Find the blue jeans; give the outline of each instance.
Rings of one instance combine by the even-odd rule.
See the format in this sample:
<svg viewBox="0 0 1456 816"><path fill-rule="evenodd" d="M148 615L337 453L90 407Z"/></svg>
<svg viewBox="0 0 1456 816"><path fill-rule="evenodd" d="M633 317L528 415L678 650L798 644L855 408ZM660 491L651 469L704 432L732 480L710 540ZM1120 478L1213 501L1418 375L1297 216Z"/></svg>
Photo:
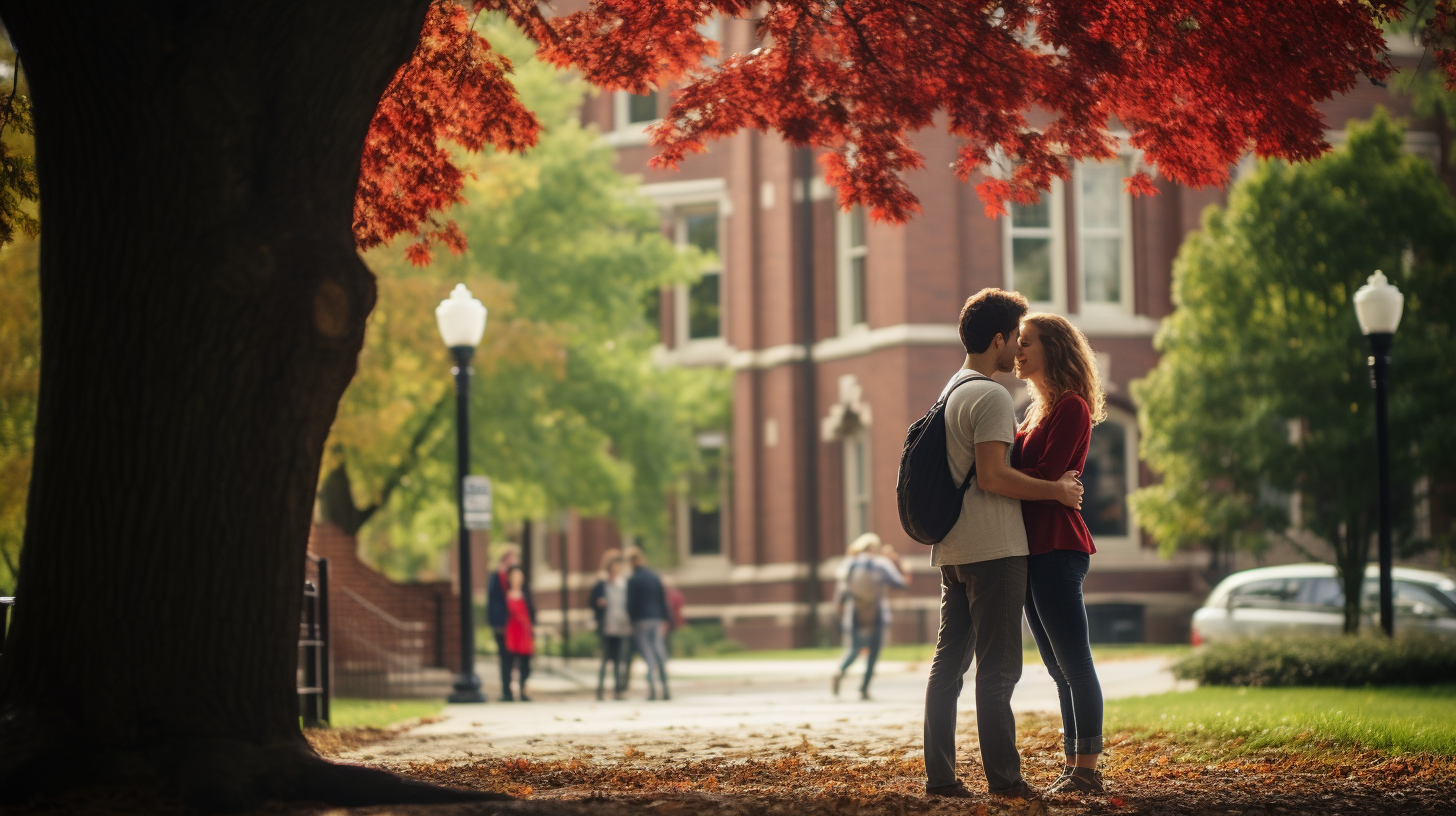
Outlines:
<svg viewBox="0 0 1456 816"><path fill-rule="evenodd" d="M659 619L646 619L634 622L634 642L646 665L649 696L654 699L657 695L657 683L660 678L662 693L665 698L668 694L668 686L665 665L667 659L665 637L666 621Z"/></svg>
<svg viewBox="0 0 1456 816"><path fill-rule="evenodd" d="M885 626L881 623L877 622L866 629L856 626L849 627L847 634L847 650L839 669L840 675L844 674L857 658L861 649L868 649L864 677L861 687L861 692L867 692L869 687L877 660L882 647Z"/></svg>
<svg viewBox="0 0 1456 816"><path fill-rule="evenodd" d="M630 636L619 636L600 634L601 661L599 671L597 690L598 698L604 694L607 669L609 662L612 666L613 688L614 694L621 694L626 688L626 674L628 670L628 656L630 648Z"/></svg>
<svg viewBox="0 0 1456 816"><path fill-rule="evenodd" d="M1026 599L1026 616L1041 657L1058 690L1067 755L1102 753L1103 697L1091 654L1088 624L1082 589L1090 564L1089 553L1055 550L1048 553L1030 556L1028 560L1028 589Z"/></svg>

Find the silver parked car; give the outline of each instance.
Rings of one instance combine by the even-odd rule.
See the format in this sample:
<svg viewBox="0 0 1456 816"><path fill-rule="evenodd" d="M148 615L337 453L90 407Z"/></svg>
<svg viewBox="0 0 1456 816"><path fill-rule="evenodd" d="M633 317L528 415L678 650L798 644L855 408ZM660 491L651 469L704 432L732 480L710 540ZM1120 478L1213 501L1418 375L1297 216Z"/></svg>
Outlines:
<svg viewBox="0 0 1456 816"><path fill-rule="evenodd" d="M1332 564L1308 563L1245 570L1228 576L1213 589L1203 606L1193 614L1191 640L1193 645L1235 638L1284 632L1338 634L1344 630L1344 592ZM1419 629L1456 639L1456 579L1439 572L1394 566L1392 574L1396 632ZM1362 631L1379 625L1378 566L1369 565L1365 574L1362 596Z"/></svg>

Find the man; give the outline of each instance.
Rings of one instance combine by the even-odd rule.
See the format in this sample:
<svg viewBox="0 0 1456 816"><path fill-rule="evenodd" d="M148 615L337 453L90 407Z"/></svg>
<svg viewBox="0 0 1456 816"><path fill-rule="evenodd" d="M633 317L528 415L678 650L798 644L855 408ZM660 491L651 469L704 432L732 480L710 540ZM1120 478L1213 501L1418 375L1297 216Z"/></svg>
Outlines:
<svg viewBox="0 0 1456 816"><path fill-rule="evenodd" d="M646 665L649 688L648 700L658 700L657 684L661 683L661 700L671 699L665 670L666 652L666 634L671 616L663 584L657 574L645 566L645 557L641 549L631 548L627 556L633 570L627 581L627 603L629 616L632 622L634 642Z"/></svg>
<svg viewBox="0 0 1456 816"><path fill-rule="evenodd" d="M501 701L514 701L511 689L511 662L507 660L506 629L509 618L507 595L510 586L508 574L517 563L519 555L518 547L507 544L498 557L496 569L487 579L487 622L495 637L502 687ZM534 609L530 586L526 584L523 589L528 606Z"/></svg>
<svg viewBox="0 0 1456 816"><path fill-rule="evenodd" d="M1053 500L1079 507L1082 488L1073 471L1054 482L1036 479L1010 468L1010 450L1015 438L1014 406L1009 392L997 383L985 380L968 383L952 391L945 408L948 456L951 472L959 485L974 464L976 472L964 494L961 513L954 527L932 550L931 565L940 569L942 582L941 621L927 689L924 731L927 794L965 799L974 796L955 775L955 729L957 702L973 657L976 663L976 710L983 765L991 795L1008 799L1031 799L1039 795L1022 777L1010 699L1022 671L1021 617L1026 593L1028 547L1019 500ZM970 297L961 309L959 332L967 357L942 394L968 378L1013 371L1021 319L1029 308L1022 295L992 288Z"/></svg>
<svg viewBox="0 0 1456 816"><path fill-rule="evenodd" d="M832 679L831 687L836 698L847 671L862 650L867 652L864 676L860 689L861 700L869 700L869 686L891 617L887 587L904 589L906 585L896 551L883 545L878 534L867 532L856 538L848 548L848 557L841 565L836 593L840 610L841 625L846 651L838 670Z"/></svg>

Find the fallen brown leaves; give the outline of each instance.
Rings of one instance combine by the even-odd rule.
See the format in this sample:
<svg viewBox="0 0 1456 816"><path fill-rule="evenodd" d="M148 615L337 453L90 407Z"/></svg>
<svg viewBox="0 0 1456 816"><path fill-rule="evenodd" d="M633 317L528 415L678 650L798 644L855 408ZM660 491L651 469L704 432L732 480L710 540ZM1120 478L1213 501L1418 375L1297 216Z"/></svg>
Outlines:
<svg viewBox="0 0 1456 816"><path fill-rule="evenodd" d="M622 816L647 813L662 816L902 816L906 814L974 814L978 816L1185 814L1449 814L1456 810L1456 758L1430 755L1391 756L1377 752L1343 749L1314 753L1274 752L1240 755L1236 746L1182 743L1167 733L1145 738L1111 734L1103 769L1112 789L1101 797L1056 797L1042 803L929 799L923 794L924 762L915 752L859 757L818 749L811 743L734 758L694 760L633 751L552 759L499 757L463 762L419 762L396 768L410 777L443 785L508 793L527 798L537 808L571 814L582 803L596 816ZM1059 773L1061 740L1054 717L1022 717L1020 745L1028 780L1043 788ZM973 790L983 786L972 722L960 729L961 776ZM455 812L423 808L419 813Z"/></svg>
<svg viewBox="0 0 1456 816"><path fill-rule="evenodd" d="M916 746L876 752L821 749L806 738L793 746L763 747L740 739L734 756L692 759L669 751L619 749L568 755L566 750L532 757L492 755L454 762L418 762L391 767L415 779L454 787L509 793L521 802L331 809L277 803L260 812L280 816L530 816L909 816L949 814L983 816L1150 816L1166 814L1273 814L1284 816L1367 814L1446 816L1456 811L1456 757L1419 754L1393 756L1368 750L1328 748L1314 752L1272 751L1249 753L1232 744L1188 743L1166 733L1143 736L1109 734L1103 770L1111 788L1104 797L1053 797L1044 803L930 799L923 794L924 768ZM91 813L124 814L183 812L174 804L132 791L93 791L21 807L16 814ZM1061 739L1054 716L1022 717L1019 743L1026 777L1043 788L1059 773ZM319 751L329 754L389 738L394 732L382 728L309 733ZM984 789L972 717L958 729L961 778L973 789Z"/></svg>

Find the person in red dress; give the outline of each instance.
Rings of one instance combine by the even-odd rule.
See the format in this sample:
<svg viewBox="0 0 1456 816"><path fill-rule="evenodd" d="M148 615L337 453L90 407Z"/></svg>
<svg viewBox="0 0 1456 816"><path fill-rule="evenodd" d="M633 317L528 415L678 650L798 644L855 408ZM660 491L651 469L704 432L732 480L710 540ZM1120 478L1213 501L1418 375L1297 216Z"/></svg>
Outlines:
<svg viewBox="0 0 1456 816"><path fill-rule="evenodd" d="M1102 748L1103 696L1092 658L1082 586L1096 548L1079 510L1053 501L1023 501L1021 506L1029 547L1026 616L1039 653L1057 687L1065 737L1066 763L1062 774L1048 789L1049 793L1103 793L1104 787L1097 765ZM1106 419L1105 397L1094 355L1084 335L1059 314L1033 313L1023 318L1014 375L1029 382L1032 399L1015 437L1011 466L1034 478L1052 480L1067 471L1083 472L1094 424Z"/></svg>
<svg viewBox="0 0 1456 816"><path fill-rule="evenodd" d="M506 594L506 604L508 615L505 630L506 659L508 668L503 672L508 694L512 669L519 673L519 693L516 699L523 701L530 701L526 691L526 683L531 673L531 659L534 653L534 642L533 627L535 614L534 607L524 590L525 578L523 568L511 565L507 574L508 586Z"/></svg>

